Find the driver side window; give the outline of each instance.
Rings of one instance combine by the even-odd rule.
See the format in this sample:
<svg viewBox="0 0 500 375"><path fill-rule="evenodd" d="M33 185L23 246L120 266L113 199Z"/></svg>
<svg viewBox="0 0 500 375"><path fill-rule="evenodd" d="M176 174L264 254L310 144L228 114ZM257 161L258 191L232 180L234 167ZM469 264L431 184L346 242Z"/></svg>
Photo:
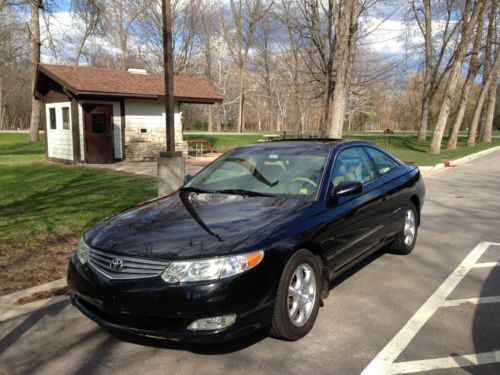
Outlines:
<svg viewBox="0 0 500 375"><path fill-rule="evenodd" d="M367 155L361 147L351 147L340 152L335 161L333 169L331 182L334 188L343 183L350 182L356 182L365 183L373 179L377 176Z"/></svg>

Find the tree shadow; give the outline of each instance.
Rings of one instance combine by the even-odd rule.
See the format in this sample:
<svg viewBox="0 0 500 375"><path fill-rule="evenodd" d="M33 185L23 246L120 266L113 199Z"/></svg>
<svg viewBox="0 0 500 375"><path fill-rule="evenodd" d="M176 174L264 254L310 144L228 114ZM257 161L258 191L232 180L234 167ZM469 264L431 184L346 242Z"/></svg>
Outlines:
<svg viewBox="0 0 500 375"><path fill-rule="evenodd" d="M499 317L500 309L500 303L487 303L476 305L472 326L472 336L475 353L484 353L500 351L500 321ZM493 267L487 278L482 285L479 297L485 297L500 296L500 267ZM478 366L467 366L467 371L475 375L485 374L485 368ZM490 367L495 367L497 375L500 371L500 358L497 358L498 362L491 364L488 371L492 371ZM500 250L500 247L494 246L495 250ZM500 258L496 261L500 261Z"/></svg>

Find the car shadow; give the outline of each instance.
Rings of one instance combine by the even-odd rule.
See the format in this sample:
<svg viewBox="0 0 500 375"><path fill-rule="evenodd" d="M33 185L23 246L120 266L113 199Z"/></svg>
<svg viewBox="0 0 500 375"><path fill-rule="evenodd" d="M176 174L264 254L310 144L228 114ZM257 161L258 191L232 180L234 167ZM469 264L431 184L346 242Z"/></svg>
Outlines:
<svg viewBox="0 0 500 375"><path fill-rule="evenodd" d="M387 253L386 246L370 255L341 274L329 283L329 287L330 291L337 286L341 284L355 274L370 264L374 261Z"/></svg>

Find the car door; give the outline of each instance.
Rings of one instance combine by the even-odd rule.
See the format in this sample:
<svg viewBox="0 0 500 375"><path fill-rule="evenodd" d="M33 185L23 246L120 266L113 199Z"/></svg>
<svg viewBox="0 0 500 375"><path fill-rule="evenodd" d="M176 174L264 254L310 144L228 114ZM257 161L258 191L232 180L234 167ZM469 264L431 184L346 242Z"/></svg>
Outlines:
<svg viewBox="0 0 500 375"><path fill-rule="evenodd" d="M379 176L378 189L381 189L380 193L385 195L390 201L390 211L385 214L390 216L391 223L387 231L389 235L395 235L401 228L404 221L405 210L404 209L409 200L402 183L406 178L398 172L401 164L386 153L378 149L371 147L364 147L365 150L372 160Z"/></svg>
<svg viewBox="0 0 500 375"><path fill-rule="evenodd" d="M323 246L326 250L330 270L334 271L341 268L354 259L376 246L384 237L384 230L390 219L390 203L380 191L376 183L379 176L371 160L361 146L356 146L340 150L333 164L329 188L331 192L342 183L357 181L363 184L363 191L357 195L339 197L337 201L329 203L320 237Z"/></svg>

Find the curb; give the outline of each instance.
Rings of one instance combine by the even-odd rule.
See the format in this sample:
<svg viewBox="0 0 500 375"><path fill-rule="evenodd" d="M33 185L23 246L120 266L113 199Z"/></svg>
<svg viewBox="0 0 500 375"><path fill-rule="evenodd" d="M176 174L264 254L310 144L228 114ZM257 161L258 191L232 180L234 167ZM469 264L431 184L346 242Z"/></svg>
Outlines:
<svg viewBox="0 0 500 375"><path fill-rule="evenodd" d="M496 147L489 148L454 160L449 161L449 165L448 167L443 163L439 163L433 166L420 166L419 168L423 175L428 175L441 170L449 169L449 167L453 167L462 165L468 162L476 159L482 156L492 153L496 151L500 151L500 146L494 146Z"/></svg>
<svg viewBox="0 0 500 375"><path fill-rule="evenodd" d="M16 301L21 298L30 296L35 293L65 287L67 284L66 278L62 278L57 280L26 289L7 295L0 297L0 322L36 310L41 307L61 299L62 296L57 296L39 300L22 305L16 305Z"/></svg>

